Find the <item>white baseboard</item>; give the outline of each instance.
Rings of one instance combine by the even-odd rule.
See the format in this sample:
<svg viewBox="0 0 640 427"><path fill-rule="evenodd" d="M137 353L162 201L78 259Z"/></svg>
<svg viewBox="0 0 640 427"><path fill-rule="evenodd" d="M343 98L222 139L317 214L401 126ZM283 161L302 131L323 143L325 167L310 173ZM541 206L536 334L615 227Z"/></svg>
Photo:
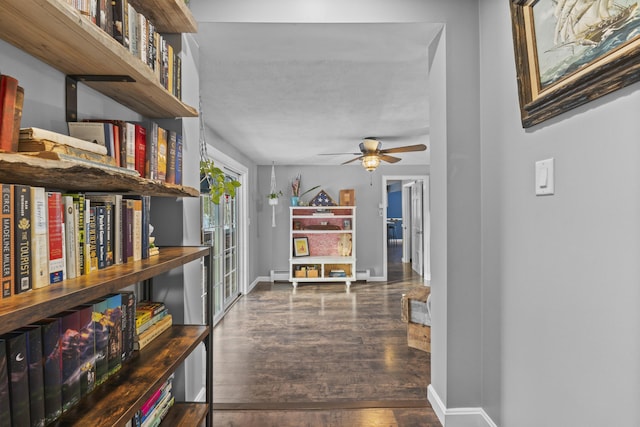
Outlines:
<svg viewBox="0 0 640 427"><path fill-rule="evenodd" d="M475 408L447 408L444 404L431 384L428 387L428 399L432 406L436 415L444 427L498 427L486 413L483 408L479 407Z"/></svg>
<svg viewBox="0 0 640 427"><path fill-rule="evenodd" d="M258 277L260 278L257 278L249 285L247 291L246 289L246 294L249 294L255 287L259 282L268 281L268 278L264 278Z"/></svg>

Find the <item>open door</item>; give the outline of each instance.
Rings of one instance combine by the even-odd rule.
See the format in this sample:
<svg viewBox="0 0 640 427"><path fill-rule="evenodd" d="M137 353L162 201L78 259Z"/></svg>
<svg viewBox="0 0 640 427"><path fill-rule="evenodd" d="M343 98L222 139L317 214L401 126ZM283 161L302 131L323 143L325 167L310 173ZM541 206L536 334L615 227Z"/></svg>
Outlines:
<svg viewBox="0 0 640 427"><path fill-rule="evenodd" d="M422 276L424 272L424 251L423 208L423 181L415 181L411 187L411 255L412 269L418 274Z"/></svg>

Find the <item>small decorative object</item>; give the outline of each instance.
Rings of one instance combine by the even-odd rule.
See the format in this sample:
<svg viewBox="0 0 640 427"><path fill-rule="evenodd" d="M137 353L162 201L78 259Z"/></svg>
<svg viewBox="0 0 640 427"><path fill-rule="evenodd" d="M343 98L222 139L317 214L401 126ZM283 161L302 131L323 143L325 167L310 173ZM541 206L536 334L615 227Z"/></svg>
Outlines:
<svg viewBox="0 0 640 427"><path fill-rule="evenodd" d="M302 226L301 221L294 221L293 224L293 229L296 230L301 230L302 228Z"/></svg>
<svg viewBox="0 0 640 427"><path fill-rule="evenodd" d="M323 190L322 190L310 201L310 206L336 206L336 204L334 200Z"/></svg>
<svg viewBox="0 0 640 427"><path fill-rule="evenodd" d="M268 196L269 203L272 207L272 227L276 227L275 212L275 207L278 203L278 197L283 193L276 189L277 183L276 185L275 169L275 165L272 161L271 179L270 186L270 192Z"/></svg>
<svg viewBox="0 0 640 427"><path fill-rule="evenodd" d="M209 192L212 202L216 205L220 203L221 197L225 194L232 198L236 196L236 189L241 185L238 181L231 179L227 179L227 175L219 168L215 166L213 160L208 159L200 161L200 175L201 189Z"/></svg>
<svg viewBox="0 0 640 427"><path fill-rule="evenodd" d="M270 205L277 205L278 203L278 198L283 195L282 191L276 191L278 192L273 192L267 195L268 200Z"/></svg>
<svg viewBox="0 0 640 427"><path fill-rule="evenodd" d="M301 184L301 174L299 174L292 180L291 187L292 192L291 203L292 206L296 206L300 205L300 198L304 195L320 187L321 186L317 185L307 190L300 194Z"/></svg>
<svg viewBox="0 0 640 427"><path fill-rule="evenodd" d="M294 256L299 257L305 256L309 256L309 252L308 239L307 237L297 237L293 239Z"/></svg>
<svg viewBox="0 0 640 427"><path fill-rule="evenodd" d="M159 249L155 244L155 236L150 235L153 233L154 229L153 225L149 224L149 257L159 255Z"/></svg>
<svg viewBox="0 0 640 427"><path fill-rule="evenodd" d="M349 219L344 219L343 222L343 229L346 230L351 230L351 220Z"/></svg>
<svg viewBox="0 0 640 427"><path fill-rule="evenodd" d="M639 25L637 3L627 2L621 3L610 1L589 1L583 0L564 2L549 0L530 1L520 0L510 0L513 35L522 124L525 129L639 80L638 68L640 64L640 40L637 36Z"/></svg>
<svg viewBox="0 0 640 427"><path fill-rule="evenodd" d="M355 190L353 189L341 189L339 195L340 206L354 206L355 204Z"/></svg>

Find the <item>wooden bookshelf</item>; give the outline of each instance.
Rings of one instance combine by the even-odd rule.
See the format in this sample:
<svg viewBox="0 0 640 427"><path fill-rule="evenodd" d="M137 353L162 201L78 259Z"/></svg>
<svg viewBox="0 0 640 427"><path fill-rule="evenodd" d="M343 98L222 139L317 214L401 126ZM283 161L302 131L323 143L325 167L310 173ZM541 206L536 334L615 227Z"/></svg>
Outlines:
<svg viewBox="0 0 640 427"><path fill-rule="evenodd" d="M84 82L89 86L148 118L197 117L198 113L196 109L182 102L163 87L151 69L118 42L71 6L60 0L3 0L0 16L0 38L39 59L67 75L125 75L131 77L136 82ZM181 0L155 0L150 2L163 9L163 13L172 19L182 20L188 8L179 7ZM27 85L24 91L30 91Z"/></svg>
<svg viewBox="0 0 640 427"><path fill-rule="evenodd" d="M124 362L119 372L109 377L108 381L81 399L82 400L53 425L57 426L85 426L100 427L125 425L151 396L160 387L195 348L206 339L211 330L205 326L194 326L174 325L133 357L130 361ZM167 416L188 416L184 411L198 413L208 408L207 403L181 405L175 413L173 407ZM170 423L166 425L198 425L196 424L177 424Z"/></svg>
<svg viewBox="0 0 640 427"><path fill-rule="evenodd" d="M129 0L129 2L138 12L143 14L155 24L158 31L162 33L193 33L197 32L197 22L186 4L184 0Z"/></svg>
<svg viewBox="0 0 640 427"><path fill-rule="evenodd" d="M208 255L210 247L161 247L159 255L135 262L111 266L74 279L70 279L56 284L22 293L13 295L7 299L0 300L0 335L46 317L117 291L127 286L147 279Z"/></svg>
<svg viewBox="0 0 640 427"><path fill-rule="evenodd" d="M203 403L175 403L171 410L163 420L163 423L168 426L195 426L193 427L201 426L206 418L209 409L207 404Z"/></svg>
<svg viewBox="0 0 640 427"><path fill-rule="evenodd" d="M197 197L201 193L195 188L163 183L139 177L91 166L86 164L67 161L43 159L23 154L13 153L0 153L0 182L5 183L24 184L34 186L40 186L52 189L63 187L67 191L108 191L129 194L146 195L164 197Z"/></svg>

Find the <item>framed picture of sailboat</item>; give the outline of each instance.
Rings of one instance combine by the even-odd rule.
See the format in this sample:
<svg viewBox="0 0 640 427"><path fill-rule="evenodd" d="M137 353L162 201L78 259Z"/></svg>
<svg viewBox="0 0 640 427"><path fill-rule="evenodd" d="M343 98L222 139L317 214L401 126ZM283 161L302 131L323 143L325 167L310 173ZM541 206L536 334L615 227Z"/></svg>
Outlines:
<svg viewBox="0 0 640 427"><path fill-rule="evenodd" d="M640 9L637 0L510 0L514 46L522 124L525 128L535 125L597 98L640 80Z"/></svg>

